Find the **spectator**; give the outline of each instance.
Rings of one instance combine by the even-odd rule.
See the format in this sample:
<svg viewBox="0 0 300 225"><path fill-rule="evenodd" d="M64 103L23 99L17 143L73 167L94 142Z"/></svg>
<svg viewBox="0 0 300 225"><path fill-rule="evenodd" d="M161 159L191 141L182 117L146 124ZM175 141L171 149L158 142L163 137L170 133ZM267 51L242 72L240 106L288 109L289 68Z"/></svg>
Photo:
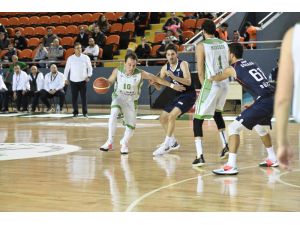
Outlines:
<svg viewBox="0 0 300 225"><path fill-rule="evenodd" d="M149 58L151 50L151 47L148 45L145 37L143 37L142 40L141 44L137 46L137 49L136 47L135 52L139 59L145 59Z"/></svg>
<svg viewBox="0 0 300 225"><path fill-rule="evenodd" d="M72 97L73 113L74 118L78 117L78 95L80 92L81 100L83 117L88 118L87 103L87 95L86 91L87 87L87 83L88 83L92 74L93 69L91 63L90 58L82 53L82 49L80 43L75 43L74 49L76 54L71 55L67 60L64 72L64 77L67 82L70 72L70 78L69 78L71 86Z"/></svg>
<svg viewBox="0 0 300 225"><path fill-rule="evenodd" d="M8 33L4 25L0 23L0 32L5 34L5 36L8 36Z"/></svg>
<svg viewBox="0 0 300 225"><path fill-rule="evenodd" d="M239 42L243 42L244 40L244 38L240 36L240 34L238 30L234 30L233 33L233 42L236 42L234 43Z"/></svg>
<svg viewBox="0 0 300 225"><path fill-rule="evenodd" d="M59 109L57 109L58 112L62 110L64 102L65 96L64 88L65 82L64 74L60 72L57 70L57 66L53 63L50 67L50 72L45 75L44 84L44 89L42 89L40 94L42 102L46 105L47 109L47 112L53 112L54 110L52 109L48 99L50 98L57 97L59 98Z"/></svg>
<svg viewBox="0 0 300 225"><path fill-rule="evenodd" d="M180 25L181 27L182 21L179 17L176 16L175 12L171 12L171 18L169 18L166 22L163 27L163 30L167 31L167 27L171 25L171 21L174 20L176 25Z"/></svg>
<svg viewBox="0 0 300 225"><path fill-rule="evenodd" d="M54 39L57 39L58 38L57 35L52 33L52 29L53 28L49 27L47 29L47 35L44 36L44 38L43 42L45 47L50 47L51 43L53 43Z"/></svg>
<svg viewBox="0 0 300 225"><path fill-rule="evenodd" d="M247 21L245 24L245 28L246 30L244 35L245 39L244 40L245 42L252 41L256 41L257 39L257 33L258 27L253 26L251 23L252 22ZM256 43L246 44L247 49L256 49L257 46Z"/></svg>
<svg viewBox="0 0 300 225"><path fill-rule="evenodd" d="M1 32L0 35L0 50L7 49L10 42L9 37L8 39L5 35L5 33Z"/></svg>
<svg viewBox="0 0 300 225"><path fill-rule="evenodd" d="M83 48L86 48L89 44L89 36L86 32L84 27L80 27L80 31L76 38L75 43L78 42L82 45Z"/></svg>
<svg viewBox="0 0 300 225"><path fill-rule="evenodd" d="M170 44L173 44L172 39L171 37L175 37L173 36L166 36L164 40L162 42L160 47L158 48L156 53L158 58L165 58L166 54L166 50L165 52L166 47Z"/></svg>
<svg viewBox="0 0 300 225"><path fill-rule="evenodd" d="M14 47L12 43L11 42L8 46L8 52L5 54L3 60L4 58L4 62L12 62L12 57L13 55L17 55L17 49L15 48Z"/></svg>
<svg viewBox="0 0 300 225"><path fill-rule="evenodd" d="M126 12L119 20L119 22L124 23L131 22L135 23L137 19L138 20L139 18L139 14L141 13L135 12Z"/></svg>
<svg viewBox="0 0 300 225"><path fill-rule="evenodd" d="M215 36L220 39L226 41L228 41L228 31L227 33L228 28L228 24L226 23L222 23L220 27L216 29L216 33Z"/></svg>
<svg viewBox="0 0 300 225"><path fill-rule="evenodd" d="M48 51L44 45L42 41L37 48L36 54L35 55L33 59L33 61L38 62L39 62L39 67L45 67L45 63L43 63L48 57Z"/></svg>
<svg viewBox="0 0 300 225"><path fill-rule="evenodd" d="M83 54L85 54L92 60L90 61L95 61L95 63L97 59L99 54L99 47L95 42L93 38L89 38L89 46L84 50Z"/></svg>
<svg viewBox="0 0 300 225"><path fill-rule="evenodd" d="M30 90L28 93L29 98L30 97L33 97L31 111L32 112L34 113L38 104L38 102L40 95L41 91L44 87L44 77L42 73L38 70L36 66L32 66L31 69L31 73L29 74Z"/></svg>
<svg viewBox="0 0 300 225"><path fill-rule="evenodd" d="M57 38L53 40L53 42L48 49L48 60L51 61L55 61L63 59L64 50L62 46L60 44L59 46L59 41Z"/></svg>
<svg viewBox="0 0 300 225"><path fill-rule="evenodd" d="M98 25L94 27L94 32L92 34L92 38L94 39L95 43L96 44L100 47L101 47L102 49L105 44L105 36L103 32L99 30L101 29L99 27Z"/></svg>
<svg viewBox="0 0 300 225"><path fill-rule="evenodd" d="M277 82L278 68L278 60L279 62L278 58L276 61L276 65L271 71L269 75L269 80L274 81L276 83Z"/></svg>
<svg viewBox="0 0 300 225"><path fill-rule="evenodd" d="M171 20L170 23L170 25L166 27L168 31L169 29L171 31L175 34L177 34L179 29L179 33L180 31L180 25L177 25L175 20Z"/></svg>
<svg viewBox="0 0 300 225"><path fill-rule="evenodd" d="M21 31L19 30L18 29L15 33L14 40L14 47L17 49L22 50L26 48L27 46L27 42L24 36L21 35Z"/></svg>
<svg viewBox="0 0 300 225"><path fill-rule="evenodd" d="M28 111L28 92L30 89L29 77L27 73L21 70L20 66L18 65L14 65L14 70L12 86L13 96L14 100L16 100L16 104L17 110L18 112L23 111L21 112Z"/></svg>
<svg viewBox="0 0 300 225"><path fill-rule="evenodd" d="M107 20L105 16L106 15L101 15L98 20L98 25L102 33L103 32L104 34L108 34L109 32L110 26L111 26Z"/></svg>

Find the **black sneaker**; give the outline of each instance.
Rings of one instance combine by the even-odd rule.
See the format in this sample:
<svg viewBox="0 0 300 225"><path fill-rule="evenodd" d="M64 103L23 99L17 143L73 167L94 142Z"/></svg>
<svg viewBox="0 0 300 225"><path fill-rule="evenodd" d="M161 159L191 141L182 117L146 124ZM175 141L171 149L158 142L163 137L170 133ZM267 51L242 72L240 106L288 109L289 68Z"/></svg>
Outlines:
<svg viewBox="0 0 300 225"><path fill-rule="evenodd" d="M227 158L227 157L229 153L229 148L227 143L226 145L222 150L220 154L220 159L224 159Z"/></svg>
<svg viewBox="0 0 300 225"><path fill-rule="evenodd" d="M195 157L197 158L193 161L192 165L195 166L203 166L205 163L205 161L202 153L201 156L199 158Z"/></svg>
<svg viewBox="0 0 300 225"><path fill-rule="evenodd" d="M87 120L88 119L88 115L87 114L83 114L83 118L84 116Z"/></svg>
<svg viewBox="0 0 300 225"><path fill-rule="evenodd" d="M73 114L73 118L77 118L78 116L78 114Z"/></svg>

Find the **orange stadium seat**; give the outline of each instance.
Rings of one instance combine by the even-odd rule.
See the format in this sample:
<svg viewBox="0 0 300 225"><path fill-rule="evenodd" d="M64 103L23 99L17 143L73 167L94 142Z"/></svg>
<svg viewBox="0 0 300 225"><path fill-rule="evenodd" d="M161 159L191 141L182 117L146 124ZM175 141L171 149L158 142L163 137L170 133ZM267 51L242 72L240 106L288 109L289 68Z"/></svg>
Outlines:
<svg viewBox="0 0 300 225"><path fill-rule="evenodd" d="M152 46L152 48L150 54L151 57L156 58L157 56L157 50L162 46L160 45L154 45L156 46Z"/></svg>
<svg viewBox="0 0 300 225"><path fill-rule="evenodd" d="M190 39L194 36L194 32L189 30L185 31L184 30L182 34L183 36L185 41L189 40Z"/></svg>
<svg viewBox="0 0 300 225"><path fill-rule="evenodd" d="M71 23L74 24L79 24L83 23L83 19L81 15L79 14L73 14L71 17Z"/></svg>
<svg viewBox="0 0 300 225"><path fill-rule="evenodd" d="M9 26L19 26L19 18L15 17L11 17L10 19L9 17Z"/></svg>
<svg viewBox="0 0 300 225"><path fill-rule="evenodd" d="M158 43L162 42L165 38L166 37L166 33L155 33L154 42L152 43Z"/></svg>
<svg viewBox="0 0 300 225"><path fill-rule="evenodd" d="M40 39L38 38L30 38L28 41L28 48L33 49L35 49L40 43Z"/></svg>
<svg viewBox="0 0 300 225"><path fill-rule="evenodd" d="M45 27L39 26L37 27L35 27L35 32L36 36L40 36L38 37L45 36L47 33L47 31Z"/></svg>
<svg viewBox="0 0 300 225"><path fill-rule="evenodd" d="M51 24L50 17L48 16L41 16L39 20L39 25L47 25Z"/></svg>
<svg viewBox="0 0 300 225"><path fill-rule="evenodd" d="M115 12L115 15L117 19L118 19L124 16L125 13L123 12Z"/></svg>
<svg viewBox="0 0 300 225"><path fill-rule="evenodd" d="M40 24L40 18L37 16L33 16L29 18L29 25L35 26Z"/></svg>
<svg viewBox="0 0 300 225"><path fill-rule="evenodd" d="M25 26L30 25L29 17L25 16L27 17L20 17L19 20L19 24Z"/></svg>
<svg viewBox="0 0 300 225"><path fill-rule="evenodd" d="M188 17L193 15L195 13L193 12L184 12L183 15L184 13L185 17Z"/></svg>
<svg viewBox="0 0 300 225"><path fill-rule="evenodd" d="M1 51L0 52L0 59L1 59L5 56L8 51L9 50L5 50L5 49Z"/></svg>
<svg viewBox="0 0 300 225"><path fill-rule="evenodd" d="M179 48L178 52L179 51L180 52L184 51L184 45L180 45Z"/></svg>
<svg viewBox="0 0 300 225"><path fill-rule="evenodd" d="M93 13L92 17L93 15L93 19L94 23L96 21L98 21L99 17L103 14L98 12L97 13Z"/></svg>
<svg viewBox="0 0 300 225"><path fill-rule="evenodd" d="M15 33L13 28L6 28L7 32L8 32L8 36L11 37L12 37L16 34Z"/></svg>
<svg viewBox="0 0 300 225"><path fill-rule="evenodd" d="M104 13L104 14L106 18L109 22L113 22L117 21L117 18L114 12L108 12Z"/></svg>
<svg viewBox="0 0 300 225"><path fill-rule="evenodd" d="M130 34L130 39L132 38L135 30L135 24L131 22L127 22L129 23L126 23L123 25L122 32L129 32Z"/></svg>
<svg viewBox="0 0 300 225"><path fill-rule="evenodd" d="M63 47L67 49L67 48L75 46L74 45L74 39L71 37L63 37L61 41L60 42L60 43Z"/></svg>
<svg viewBox="0 0 300 225"><path fill-rule="evenodd" d="M113 34L117 34L121 32L122 30L122 26L124 26L120 23L114 23L110 28L110 33Z"/></svg>
<svg viewBox="0 0 300 225"><path fill-rule="evenodd" d="M194 30L196 25L196 20L194 19L186 19L188 20L184 20L183 23L183 31L190 30Z"/></svg>
<svg viewBox="0 0 300 225"><path fill-rule="evenodd" d="M84 13L82 16L82 21L85 22L93 23L94 22L93 17L94 16L90 13Z"/></svg>
<svg viewBox="0 0 300 225"><path fill-rule="evenodd" d="M71 16L69 15L62 15L61 18L61 24L71 24L72 23Z"/></svg>
<svg viewBox="0 0 300 225"><path fill-rule="evenodd" d="M71 56L73 53L74 55L74 48L70 48L66 50L64 56L64 60L66 61L70 55Z"/></svg>
<svg viewBox="0 0 300 225"><path fill-rule="evenodd" d="M59 15L54 15L50 17L50 24L55 25L60 25L61 23L61 19Z"/></svg>
<svg viewBox="0 0 300 225"><path fill-rule="evenodd" d="M33 27L25 27L23 33L23 35L27 37L34 36L35 34L35 28Z"/></svg>
<svg viewBox="0 0 300 225"><path fill-rule="evenodd" d="M30 49L25 49L21 51L20 52L18 55L19 59L24 61L28 61L32 60L32 50Z"/></svg>
<svg viewBox="0 0 300 225"><path fill-rule="evenodd" d="M9 26L10 22L9 24L9 19L7 18L0 18L0 23L4 25L5 26Z"/></svg>
<svg viewBox="0 0 300 225"><path fill-rule="evenodd" d="M75 25L70 25L68 26L67 27L67 34L70 35L77 35L79 32L79 30L77 26Z"/></svg>
<svg viewBox="0 0 300 225"><path fill-rule="evenodd" d="M117 51L119 46L120 40L120 36L118 35L111 35L107 37L105 44L108 45L113 45L113 50L115 53L116 49Z"/></svg>
<svg viewBox="0 0 300 225"><path fill-rule="evenodd" d="M63 25L55 27L55 30L54 28L53 33L59 36L62 36L68 34L68 32L66 26L61 26Z"/></svg>
<svg viewBox="0 0 300 225"><path fill-rule="evenodd" d="M18 29L21 33L22 36L24 32L24 28L22 27L17 27L14 29L15 33Z"/></svg>
<svg viewBox="0 0 300 225"><path fill-rule="evenodd" d="M201 29L202 25L206 19L204 18L200 19L198 19L196 23L196 27L194 28L198 28Z"/></svg>

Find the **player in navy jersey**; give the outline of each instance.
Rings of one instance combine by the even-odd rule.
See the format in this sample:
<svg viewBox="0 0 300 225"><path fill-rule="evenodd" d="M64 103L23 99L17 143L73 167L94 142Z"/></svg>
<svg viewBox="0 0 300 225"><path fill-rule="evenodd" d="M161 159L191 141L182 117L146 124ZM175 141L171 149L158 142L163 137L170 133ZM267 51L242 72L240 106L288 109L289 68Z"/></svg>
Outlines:
<svg viewBox="0 0 300 225"><path fill-rule="evenodd" d="M160 116L160 122L163 127L165 131L166 135L164 142L158 146L158 148L153 152L153 156L165 154L172 150L178 149L180 146L177 142L174 136L175 122L177 117L187 112L194 105L196 98L196 94L194 86L192 83L191 75L189 69L188 63L185 61L179 60L177 56L177 49L175 45L169 44L166 48L166 57L168 61L162 68L160 72L160 77L163 79L167 77L167 76L171 78L171 83L175 84L179 84L183 85L186 89L185 91L176 93L174 99L169 102L165 107L163 111ZM161 87L157 84L154 85L158 89Z"/></svg>
<svg viewBox="0 0 300 225"><path fill-rule="evenodd" d="M224 175L228 174L233 175L239 173L236 164L236 158L240 140L239 134L242 129L245 128L252 130L254 128L259 135L267 151L268 155L266 160L259 164L259 166L266 167L277 167L278 163L272 145L271 138L267 130L260 125L269 125L271 128L271 119L273 114L274 92L274 87L269 83L267 78L257 64L253 62L242 59L243 53L243 46L238 43L234 43L229 46L229 59L231 66L227 68L220 74L213 76L212 79L218 81L225 79L231 76L235 78L244 88L244 89L250 93L254 100L253 104L245 109L228 127L229 139L229 155L228 162L220 169L213 170L213 173L220 175Z"/></svg>

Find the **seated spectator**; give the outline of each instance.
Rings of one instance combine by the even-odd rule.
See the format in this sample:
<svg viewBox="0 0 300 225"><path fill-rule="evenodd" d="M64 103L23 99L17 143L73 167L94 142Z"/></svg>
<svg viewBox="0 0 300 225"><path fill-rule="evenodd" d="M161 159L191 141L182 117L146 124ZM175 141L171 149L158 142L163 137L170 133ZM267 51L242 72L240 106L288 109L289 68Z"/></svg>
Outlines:
<svg viewBox="0 0 300 225"><path fill-rule="evenodd" d="M138 20L139 18L139 14L141 13L135 12L126 12L119 20L119 22L124 23L131 22L135 23L137 19Z"/></svg>
<svg viewBox="0 0 300 225"><path fill-rule="evenodd" d="M100 31L104 33L105 35L108 34L109 34L109 30L111 25L110 25L105 16L106 15L101 15L98 20L98 24Z"/></svg>
<svg viewBox="0 0 300 225"><path fill-rule="evenodd" d="M48 99L50 98L57 97L59 98L59 111L61 111L63 107L65 96L64 88L65 82L64 74L60 72L57 70L57 66L53 63L50 67L50 72L45 75L44 84L44 89L42 89L40 94L42 102L46 105L47 109L47 112L52 112L51 106Z"/></svg>
<svg viewBox="0 0 300 225"><path fill-rule="evenodd" d="M48 49L48 61L55 61L63 59L64 50L62 46L60 44L59 46L59 41L57 38L53 40L53 42Z"/></svg>
<svg viewBox="0 0 300 225"><path fill-rule="evenodd" d="M244 39L245 42L252 41L257 41L257 31L259 28L252 25L251 22L247 21L245 24L245 27L246 31L244 35L245 38ZM248 49L256 49L257 46L256 43L250 43L252 44L247 44L246 47Z"/></svg>
<svg viewBox="0 0 300 225"><path fill-rule="evenodd" d="M167 27L171 25L171 21L172 21L174 20L176 25L180 25L180 28L182 24L182 20L178 17L176 16L175 12L172 12L171 14L171 18L169 18L166 22L163 27L163 30L167 31L168 30Z"/></svg>
<svg viewBox="0 0 300 225"><path fill-rule="evenodd" d="M105 44L105 36L103 32L101 32L99 26L95 26L94 28L94 32L92 34L92 38L94 39L95 43L96 44L100 47L101 47L102 49Z"/></svg>
<svg viewBox="0 0 300 225"><path fill-rule="evenodd" d="M17 49L15 48L14 47L12 43L11 42L8 46L8 52L4 55L3 60L5 62L12 62L12 57L15 55L17 55Z"/></svg>
<svg viewBox="0 0 300 225"><path fill-rule="evenodd" d="M9 44L10 44L10 42L9 38L6 37L5 33L1 32L0 35L0 50L7 49Z"/></svg>
<svg viewBox="0 0 300 225"><path fill-rule="evenodd" d="M89 38L89 46L87 47L86 48L83 52L83 54L85 54L90 57L91 61L97 61L97 60L99 53L99 47L95 42L93 38Z"/></svg>
<svg viewBox="0 0 300 225"><path fill-rule="evenodd" d="M177 25L175 20L171 20L170 23L170 25L166 27L168 31L169 30L172 31L175 35L179 29L180 31L180 25Z"/></svg>
<svg viewBox="0 0 300 225"><path fill-rule="evenodd" d="M85 28L84 27L80 27L80 31L76 38L75 43L78 42L82 45L83 48L86 48L89 44L89 36L86 32Z"/></svg>
<svg viewBox="0 0 300 225"><path fill-rule="evenodd" d="M222 23L220 27L216 29L216 33L215 36L220 39L226 41L228 41L228 34L227 29L228 31L228 24L226 23Z"/></svg>
<svg viewBox="0 0 300 225"><path fill-rule="evenodd" d="M44 77L42 73L38 70L36 66L32 66L30 70L31 70L30 75L29 73L30 90L28 94L29 97L33 97L32 102L31 112L33 112L34 113L38 104L39 99L41 91L44 87Z"/></svg>
<svg viewBox="0 0 300 225"><path fill-rule="evenodd" d="M143 37L142 40L141 44L137 46L137 49L136 47L135 52L139 59L145 59L149 58L151 50L151 47L148 45L145 37Z"/></svg>
<svg viewBox="0 0 300 225"><path fill-rule="evenodd" d="M5 34L6 37L8 37L8 33L4 25L0 23L0 32Z"/></svg>
<svg viewBox="0 0 300 225"><path fill-rule="evenodd" d="M20 111L23 112L28 111L28 93L30 89L29 77L27 73L21 70L20 66L19 65L15 65L14 68L13 80L12 85L13 97L16 102L17 111L20 112Z"/></svg>
<svg viewBox="0 0 300 225"><path fill-rule="evenodd" d="M165 50L168 45L172 43L173 45L173 43L170 37L166 36L164 40L162 42L161 46L158 48L156 53L158 58L165 58L166 53Z"/></svg>
<svg viewBox="0 0 300 225"><path fill-rule="evenodd" d="M243 42L244 40L244 38L240 36L240 34L238 30L234 30L233 33L233 42Z"/></svg>
<svg viewBox="0 0 300 225"><path fill-rule="evenodd" d="M14 47L17 49L22 50L26 48L27 46L27 42L25 37L21 35L21 31L19 30L18 29L15 33L14 40Z"/></svg>
<svg viewBox="0 0 300 225"><path fill-rule="evenodd" d="M171 30L169 30L166 32L166 36L165 38L162 42L162 44L166 44L164 43L167 39L167 41L171 41L172 43L176 44L180 41L179 40L174 34Z"/></svg>
<svg viewBox="0 0 300 225"><path fill-rule="evenodd" d="M39 62L38 66L42 68L46 66L46 64L42 62L46 62L45 61L48 57L48 51L42 42L41 42L37 48L36 54L35 55L33 59L33 61L38 62Z"/></svg>
<svg viewBox="0 0 300 225"><path fill-rule="evenodd" d="M47 29L47 34L44 36L43 41L45 47L50 47L51 43L53 43L54 39L57 39L58 38L57 35L52 33L52 29L53 28L49 27Z"/></svg>

